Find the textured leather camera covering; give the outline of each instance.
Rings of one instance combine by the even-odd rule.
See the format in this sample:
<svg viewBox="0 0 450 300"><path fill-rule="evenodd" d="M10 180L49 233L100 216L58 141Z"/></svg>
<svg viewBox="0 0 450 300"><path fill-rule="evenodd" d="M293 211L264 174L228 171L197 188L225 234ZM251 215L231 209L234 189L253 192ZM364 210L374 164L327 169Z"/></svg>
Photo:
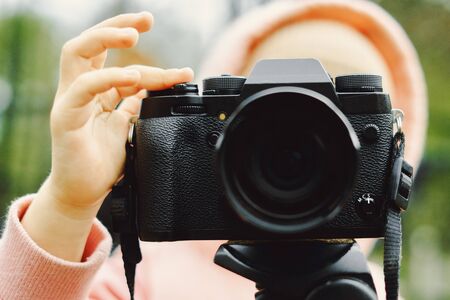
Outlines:
<svg viewBox="0 0 450 300"><path fill-rule="evenodd" d="M138 189L138 223L141 240L217 239L273 239L294 238L285 236L275 236L259 231L242 221L229 207L216 171L215 149L208 144L207 137L212 132L222 132L224 123L211 116L173 116L167 117L142 119L138 121L136 142L137 150L136 166ZM359 171L352 195L338 216L328 224L322 226L316 230L295 236L295 238L329 238L374 237L383 235L385 190L391 153L392 127L391 114L372 114L368 115L347 115L359 138L361 143ZM358 212L358 199L365 193L373 194L380 217L364 218ZM377 125L381 130L377 143L366 144L362 138L363 127L369 123Z"/></svg>
<svg viewBox="0 0 450 300"><path fill-rule="evenodd" d="M192 230L208 231L217 230L227 230L232 220L215 169L215 149L208 144L207 137L210 132L223 132L223 123L213 117L183 116L139 120L137 128L137 160L138 204L138 222L142 239L152 239L159 232L166 232L175 235L185 235Z"/></svg>
<svg viewBox="0 0 450 300"><path fill-rule="evenodd" d="M384 230L384 217L385 213L384 204L386 200L386 188L390 168L392 141L392 114L366 114L364 115L349 115L347 116L354 129L357 134L361 144L359 165L357 177L350 201L345 206L339 215L323 228L325 230L335 231L338 236L338 232L346 233L348 237L366 237L383 236ZM375 203L379 217L365 219L356 211L359 204L358 200L362 195L368 193L374 194ZM366 143L362 137L364 127L368 124L374 124L379 127L380 133L377 142L372 144Z"/></svg>

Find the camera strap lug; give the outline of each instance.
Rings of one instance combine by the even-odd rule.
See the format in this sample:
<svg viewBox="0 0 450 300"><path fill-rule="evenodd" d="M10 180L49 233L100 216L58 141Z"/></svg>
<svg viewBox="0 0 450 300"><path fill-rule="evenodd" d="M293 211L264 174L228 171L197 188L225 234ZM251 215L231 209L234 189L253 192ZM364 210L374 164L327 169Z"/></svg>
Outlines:
<svg viewBox="0 0 450 300"><path fill-rule="evenodd" d="M403 132L402 130L404 114L402 110L400 109L393 109L391 110L393 117L394 121L394 125L393 123L394 127L395 125L394 132L398 133L402 133Z"/></svg>
<svg viewBox="0 0 450 300"><path fill-rule="evenodd" d="M402 130L402 123L403 113L399 110L395 110L398 112L393 112L396 129L393 139L393 149L392 166L387 193L388 202L387 205L384 243L384 271L385 281L386 299L391 300L398 299L399 291L399 279L401 255L402 234L401 221L401 212L407 209L411 189L413 180L413 168L404 159L405 136Z"/></svg>
<svg viewBox="0 0 450 300"><path fill-rule="evenodd" d="M112 217L113 231L120 233L120 243L126 278L128 287L130 294L130 299L134 300L134 287L136 266L142 259L137 229L136 216L137 210L135 188L135 175L134 170L135 148L134 140L135 138L134 126L137 119L133 117L130 121L130 129L126 146L126 158L123 178L113 187L108 197L111 197L112 203L111 213Z"/></svg>
<svg viewBox="0 0 450 300"><path fill-rule="evenodd" d="M389 200L395 204L401 211L405 211L407 209L409 202L409 195L412 188L412 176L413 168L401 157L397 157L394 162L391 176L389 192Z"/></svg>

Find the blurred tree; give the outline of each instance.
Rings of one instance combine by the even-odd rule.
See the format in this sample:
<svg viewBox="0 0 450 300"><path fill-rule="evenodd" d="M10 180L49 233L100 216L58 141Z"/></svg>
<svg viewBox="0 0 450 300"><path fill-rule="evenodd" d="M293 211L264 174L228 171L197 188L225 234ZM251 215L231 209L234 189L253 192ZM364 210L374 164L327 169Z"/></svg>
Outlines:
<svg viewBox="0 0 450 300"><path fill-rule="evenodd" d="M1 135L0 154L0 215L8 202L15 197L36 191L48 172L50 161L50 144L48 124L48 115L54 92L55 73L58 60L53 55L55 51L48 29L43 21L35 16L23 13L0 20L0 75L12 88L12 97L10 105L0 116Z"/></svg>
<svg viewBox="0 0 450 300"><path fill-rule="evenodd" d="M447 283L450 275L450 232L448 228L450 217L450 98L448 91L450 75L450 39L448 33L450 26L450 1L432 0L383 0L377 2L389 12L400 22L413 42L416 48L423 66L428 87L429 105L429 120L426 149L421 168L417 174L412 200L408 210L404 215L404 244L402 268L402 294L407 299L450 299L450 288ZM381 261L381 246L373 257Z"/></svg>

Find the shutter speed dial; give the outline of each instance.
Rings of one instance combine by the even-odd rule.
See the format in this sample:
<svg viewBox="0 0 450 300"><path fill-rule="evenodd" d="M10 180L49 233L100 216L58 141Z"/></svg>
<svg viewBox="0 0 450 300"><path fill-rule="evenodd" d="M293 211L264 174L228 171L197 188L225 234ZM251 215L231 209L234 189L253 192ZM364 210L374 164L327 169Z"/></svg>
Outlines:
<svg viewBox="0 0 450 300"><path fill-rule="evenodd" d="M223 74L225 75L210 77L203 80L203 95L227 95L240 94L242 88L246 80L245 77L238 76L234 76L227 74Z"/></svg>
<svg viewBox="0 0 450 300"><path fill-rule="evenodd" d="M335 78L336 88L336 92L383 92L382 83L382 77L378 75L368 74L356 74L352 75L338 76Z"/></svg>
<svg viewBox="0 0 450 300"><path fill-rule="evenodd" d="M173 96L197 96L198 94L198 88L197 84L191 83L180 83L175 85L168 89L156 91L148 91L149 98L150 97Z"/></svg>

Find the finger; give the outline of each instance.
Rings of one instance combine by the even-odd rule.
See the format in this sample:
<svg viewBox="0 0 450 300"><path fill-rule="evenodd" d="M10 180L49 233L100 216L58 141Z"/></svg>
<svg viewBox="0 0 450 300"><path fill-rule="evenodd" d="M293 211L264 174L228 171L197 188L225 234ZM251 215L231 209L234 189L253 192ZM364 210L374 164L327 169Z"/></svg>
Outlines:
<svg viewBox="0 0 450 300"><path fill-rule="evenodd" d="M135 95L125 98L121 103L118 108L118 110L123 112L127 114L130 117L134 115L138 115L139 113L142 101L147 95L147 91L145 90L141 90Z"/></svg>
<svg viewBox="0 0 450 300"><path fill-rule="evenodd" d="M178 83L189 82L193 80L194 76L193 70L189 68L175 69L164 69L153 67L138 65L128 66L127 68L139 71L141 75L141 78L135 88L141 89L152 90L160 90L169 88ZM119 92L122 93L129 88L119 88Z"/></svg>
<svg viewBox="0 0 450 300"><path fill-rule="evenodd" d="M115 90L110 94L115 94L117 101L126 97L137 94L140 90L144 89L149 90L160 90L169 88L178 83L188 82L193 80L194 75L192 69L188 68L178 69L162 69L154 67L145 66L137 65L126 67L129 69L133 69L139 71L141 75L141 80L134 86L118 87L116 92Z"/></svg>
<svg viewBox="0 0 450 300"><path fill-rule="evenodd" d="M122 92L118 92L118 88L113 88L102 94L98 99L98 101L102 108L102 112L110 112L117 108L119 102L120 107L129 97L136 96L145 95L139 98L143 99L146 94L146 90L141 90L135 86L133 87L127 87L123 88Z"/></svg>
<svg viewBox="0 0 450 300"><path fill-rule="evenodd" d="M178 83L191 81L193 77L193 72L190 68L178 69L163 69L145 66L136 65L128 67L126 69L138 71L142 77L134 86L118 86L114 89L109 90L105 97L102 97L101 104L104 111L110 111L124 98L135 95L143 89L146 90L159 90L169 88Z"/></svg>
<svg viewBox="0 0 450 300"><path fill-rule="evenodd" d="M93 69L100 69L104 67L106 60L108 52L106 51L103 52L103 53L92 59L92 64L91 64Z"/></svg>
<svg viewBox="0 0 450 300"><path fill-rule="evenodd" d="M69 88L64 98L65 102L60 104L72 108L82 107L92 101L97 94L105 92L114 87L132 86L137 84L141 78L141 74L136 70L120 68L108 68L104 69L93 71L80 75ZM114 105L117 105L120 100L119 98Z"/></svg>
<svg viewBox="0 0 450 300"><path fill-rule="evenodd" d="M61 69L60 88L64 90L77 76L84 72L91 70L92 66L92 62L90 59L102 54L109 48L129 48L134 46L138 40L138 31L134 28L117 28L107 27L93 30L85 33L67 42L63 48L61 58Z"/></svg>
<svg viewBox="0 0 450 300"><path fill-rule="evenodd" d="M68 56L69 58L73 56L80 57L86 59L90 59L102 53L109 48L129 48L134 46L137 42L139 37L139 33L136 29L131 27L123 28L105 27L86 32L71 40L65 44L63 51L63 56Z"/></svg>
<svg viewBox="0 0 450 300"><path fill-rule="evenodd" d="M153 24L153 17L151 13L145 11L139 13L123 14L119 15L106 20L98 24L87 30L87 31L98 28L107 27L133 27L140 32L144 32L149 31Z"/></svg>

